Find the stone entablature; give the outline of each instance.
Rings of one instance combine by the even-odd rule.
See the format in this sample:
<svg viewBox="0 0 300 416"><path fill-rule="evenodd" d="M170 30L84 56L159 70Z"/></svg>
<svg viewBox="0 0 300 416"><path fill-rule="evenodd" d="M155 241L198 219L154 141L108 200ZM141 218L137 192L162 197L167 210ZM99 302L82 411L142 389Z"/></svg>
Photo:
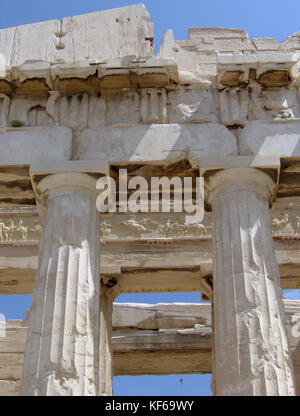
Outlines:
<svg viewBox="0 0 300 416"><path fill-rule="evenodd" d="M71 129L73 151L69 151L67 158L88 158L80 147L81 142L99 140L115 141L121 149L115 156L116 160L128 160L129 154L122 148L127 145L126 128L130 137L140 141L146 136L155 141L156 136L164 135L167 140L174 141L184 128L184 137L192 137L179 144L180 155L188 150L202 155L213 154L216 150L215 143L203 148L205 142L201 137L201 129L212 130L211 135L221 143L221 135L230 137L231 144L219 151L225 155L276 154L283 156L299 156L299 124L300 116L298 56L300 48L299 33L295 34L279 45L272 39L255 39L250 41L246 32L237 29L205 28L190 29L188 41L175 41L170 31L165 35L158 56L154 56L152 24L144 7L140 5L63 19L62 22L52 21L0 30L0 128L0 136L2 143L18 142L20 134L36 135L34 128L63 126ZM95 159L100 159L108 153L105 145L91 149ZM156 159L155 154L140 155L133 160ZM168 155L168 144L162 153L166 159L177 154ZM45 42L32 42L33 37L38 37ZM43 148L50 138L44 137ZM229 130L222 130L220 124L225 125ZM51 156L61 161L61 155Z"/></svg>

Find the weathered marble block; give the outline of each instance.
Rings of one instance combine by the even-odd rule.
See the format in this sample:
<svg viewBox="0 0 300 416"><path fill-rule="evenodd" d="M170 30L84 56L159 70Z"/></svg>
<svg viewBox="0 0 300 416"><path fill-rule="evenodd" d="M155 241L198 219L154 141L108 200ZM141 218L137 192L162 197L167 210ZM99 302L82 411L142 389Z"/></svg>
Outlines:
<svg viewBox="0 0 300 416"><path fill-rule="evenodd" d="M169 93L169 123L178 123L182 122L187 123L213 122L217 123L220 121L218 95L217 91L207 90L194 91L186 90L178 90Z"/></svg>
<svg viewBox="0 0 300 416"><path fill-rule="evenodd" d="M37 127L35 128L14 128L0 129L0 145L1 151L0 160L0 164L29 164L30 162L41 161L68 160L71 158L72 150L72 130L65 127Z"/></svg>
<svg viewBox="0 0 300 416"><path fill-rule="evenodd" d="M57 20L51 20L43 22L24 25L0 30L0 53L5 56L7 65L15 67L22 64L27 61L45 61L50 62L55 61L55 58L58 51L57 48L59 44L59 36L61 23Z"/></svg>
<svg viewBox="0 0 300 416"><path fill-rule="evenodd" d="M145 126L141 125L121 128L108 127L101 129L87 129L75 138L74 143L73 155L74 159L98 160L123 161L140 161L163 160L175 157L186 155L193 157L197 157L205 155L215 155L222 156L235 155L237 151L236 138L222 124L206 123L197 125L191 124L181 125L177 124L155 125Z"/></svg>
<svg viewBox="0 0 300 416"><path fill-rule="evenodd" d="M291 121L279 120L277 121L268 122L260 121L254 121L248 122L243 130L242 129L239 135L239 155L277 155L283 157L300 156L300 120Z"/></svg>
<svg viewBox="0 0 300 416"><path fill-rule="evenodd" d="M152 42L153 38L153 25L150 21L149 14L143 5L138 5L103 11L65 18L62 20L61 43L61 48L59 54L59 58L68 61L74 61L93 58L101 61L106 59L130 55L143 56L152 56L154 53Z"/></svg>

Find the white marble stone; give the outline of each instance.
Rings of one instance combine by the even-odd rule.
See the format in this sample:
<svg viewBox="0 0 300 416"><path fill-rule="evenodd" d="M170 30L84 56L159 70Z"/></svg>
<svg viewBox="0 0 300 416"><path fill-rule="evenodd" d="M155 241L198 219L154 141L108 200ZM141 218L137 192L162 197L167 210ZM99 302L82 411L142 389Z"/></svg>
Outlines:
<svg viewBox="0 0 300 416"><path fill-rule="evenodd" d="M0 159L0 164L10 164L14 163L19 164L29 164L30 162L43 161L66 160L70 160L72 153L72 132L69 128L63 127L48 127L26 128L21 127L19 128L12 128L0 129L0 146L1 150Z"/></svg>
<svg viewBox="0 0 300 416"><path fill-rule="evenodd" d="M253 121L246 123L245 128L240 131L238 140L239 146L239 155L277 155L283 157L296 156L300 156L300 120L290 121L279 119L279 120L270 122L258 121Z"/></svg>
<svg viewBox="0 0 300 416"><path fill-rule="evenodd" d="M106 97L106 123L109 125L126 125L139 124L140 120L140 103L139 96L137 92L117 92Z"/></svg>
<svg viewBox="0 0 300 416"><path fill-rule="evenodd" d="M244 126L247 119L249 108L249 94L248 89L244 88L237 88L227 88L219 92L220 109L220 113L221 119L224 125L231 126Z"/></svg>
<svg viewBox="0 0 300 416"><path fill-rule="evenodd" d="M73 155L74 159L80 159L93 160L98 159L114 161L140 161L163 160L180 156L185 156L197 157L207 155L213 155L222 156L235 155L237 152L236 139L223 125L212 123L205 123L203 124L187 124L183 125L177 124L142 126L143 125L119 128L109 127L101 129L87 129L75 138L74 144Z"/></svg>
<svg viewBox="0 0 300 416"><path fill-rule="evenodd" d="M248 120L257 120L292 119L300 117L300 109L298 97L299 93L297 88L288 88L284 87L280 88L272 89L263 88L257 84L250 84Z"/></svg>
<svg viewBox="0 0 300 416"><path fill-rule="evenodd" d="M85 59L78 61L72 61L72 60L65 62L61 62L51 65L51 78L53 81L57 79L80 78L87 78L95 74L97 70L97 60L94 59L90 60Z"/></svg>
<svg viewBox="0 0 300 416"><path fill-rule="evenodd" d="M37 274L30 316L23 371L21 395L30 396L94 396L98 394L99 384L99 304L100 298L99 275L99 217L96 207L96 179L83 173L68 172L45 176L39 183L38 187L45 206L43 213L43 229L39 249L39 269Z"/></svg>
<svg viewBox="0 0 300 416"><path fill-rule="evenodd" d="M86 77L96 71L97 67L89 67L83 60L99 63L111 58L121 57L129 55L148 57L154 55L153 36L153 25L150 21L149 14L143 5L138 5L125 7L65 18L61 21L53 20L14 27L0 30L1 77L7 77L6 70L1 66L14 67L14 76L23 79L37 77L50 79L50 68L49 63L54 63L51 76L54 78L58 75L63 78L75 76ZM77 61L77 68L71 63Z"/></svg>
<svg viewBox="0 0 300 416"><path fill-rule="evenodd" d="M198 53L196 49L188 48L189 41L176 41L172 30L168 30L164 36L160 47L159 56L163 58L174 58L178 65L179 74L179 78L184 85L193 84L194 87L202 89L213 88L216 84L217 62L217 54L215 52L213 43L209 46L210 54L203 53L205 54ZM191 45L194 45L191 40Z"/></svg>
<svg viewBox="0 0 300 416"><path fill-rule="evenodd" d="M168 100L166 91L162 88L158 89L154 88L144 88L141 93L140 112L142 122L151 124L154 123L160 124L167 123L168 117L167 100Z"/></svg>
<svg viewBox="0 0 300 416"><path fill-rule="evenodd" d="M90 97L89 104L88 123L88 128L104 127L106 123L106 100L102 96L93 95L91 96Z"/></svg>
<svg viewBox="0 0 300 416"><path fill-rule="evenodd" d="M112 327L113 305L113 299L109 291L102 287L101 289L100 304L100 343L99 366L99 396L113 396L113 387L112 383L114 371L113 368L113 358L112 335Z"/></svg>
<svg viewBox="0 0 300 416"><path fill-rule="evenodd" d="M131 6L0 30L0 163L2 170L0 236L0 288L3 293L30 293L37 270L22 384L22 395L112 395L112 374L166 374L181 368L185 372L211 372L211 345L214 349L213 388L216 395L294 395L293 372L285 328L291 328L290 341L293 353L297 343L291 323L285 322L280 287L280 277L284 289L299 286L299 209L293 198L297 193L297 159L300 155L300 31L280 44L269 38L249 40L248 32L238 29L216 28L191 28L186 40L176 40L171 29L165 34L158 56L154 56L153 26L144 5ZM134 161L137 172L177 171L183 158L189 158L194 172L199 167L208 192L206 209L212 204L214 223L209 212L202 223L185 225L184 215L150 213L105 215L100 228L95 199L95 177L108 174L111 161L124 167ZM191 305L121 306L117 313L114 346L112 342L112 301L118 292L197 290L212 301L214 340L211 344L211 315L209 310L199 313ZM17 368L0 365L0 393L19 394L21 373L21 363L15 349L9 359ZM269 206L277 188L279 197L288 196L292 201L286 202L273 214L273 235L280 276L273 247ZM37 202L30 212L22 206L19 212L15 205ZM0 348L19 348L15 337ZM37 221L37 212L44 218L43 227ZM294 355L295 375L298 371L298 357ZM280 164L280 157L296 157ZM212 257L211 242L212 232L214 249ZM275 183L262 170L273 176Z"/></svg>
<svg viewBox="0 0 300 416"><path fill-rule="evenodd" d="M0 127L7 127L8 123L8 117L10 104L11 100L9 96L5 94L1 93L3 94L0 94Z"/></svg>
<svg viewBox="0 0 300 416"><path fill-rule="evenodd" d="M276 38L255 38L251 40L253 41L252 42L258 51L266 51L277 50L279 46L276 40Z"/></svg>
<svg viewBox="0 0 300 416"><path fill-rule="evenodd" d="M18 80L21 82L31 79L42 79L51 88L51 72L50 70L51 66L50 62L41 59L39 60L27 60L23 63L17 66L11 67L11 78L14 80Z"/></svg>
<svg viewBox="0 0 300 416"><path fill-rule="evenodd" d="M1 77L5 78L6 76L6 67L10 67L11 58L11 54L13 49L14 37L16 31L16 27L11 27L4 29L0 30L0 46L1 68Z"/></svg>
<svg viewBox="0 0 300 416"><path fill-rule="evenodd" d="M42 61L51 62L55 61L59 39L57 36L60 32L60 21L56 20L50 20L44 22L25 25L0 30L0 52L5 56L7 64L13 67L20 65L27 61Z"/></svg>
<svg viewBox="0 0 300 416"><path fill-rule="evenodd" d="M208 202L212 204L213 216L214 320L214 394L221 396L276 396L295 395L295 388L292 364L285 326L285 320L280 283L280 275L274 252L269 204L275 185L269 176L259 170L246 168L238 168L225 170L209 177L206 185Z"/></svg>
<svg viewBox="0 0 300 416"><path fill-rule="evenodd" d="M212 122L217 123L220 121L219 114L219 108L218 95L217 91L207 90L177 90L173 92L169 92L168 96L168 100L170 104L168 107L169 111L169 123L191 123Z"/></svg>
<svg viewBox="0 0 300 416"><path fill-rule="evenodd" d="M33 96L27 97L17 97L12 99L10 104L8 117L8 121L7 125L11 127L13 122L15 121L19 122L21 126L26 127L31 126L35 127L41 125L49 126L54 124L54 120L48 112L46 108L47 104L47 100L45 96ZM33 123L34 120L30 116L31 111L38 108L44 111L44 120L38 119Z"/></svg>
<svg viewBox="0 0 300 416"><path fill-rule="evenodd" d="M77 93L69 96L65 96L61 97L60 101L59 110L59 116L60 124L71 128L74 130L85 130L88 126L89 97L88 93Z"/></svg>
<svg viewBox="0 0 300 416"><path fill-rule="evenodd" d="M59 58L67 62L85 59L97 59L99 62L110 58L128 56L126 55L145 56L151 56L155 53L150 39L153 39L153 26L149 19L149 15L142 3L140 5L131 6L65 18L62 21L62 27L61 48L58 53Z"/></svg>

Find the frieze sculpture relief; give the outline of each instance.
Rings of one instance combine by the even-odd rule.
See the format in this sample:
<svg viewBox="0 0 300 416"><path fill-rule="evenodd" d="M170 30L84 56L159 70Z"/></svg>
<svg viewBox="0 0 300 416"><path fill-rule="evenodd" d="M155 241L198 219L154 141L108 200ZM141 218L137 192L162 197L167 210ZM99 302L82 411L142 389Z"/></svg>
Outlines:
<svg viewBox="0 0 300 416"><path fill-rule="evenodd" d="M41 227L37 218L31 218L21 219L20 218L8 219L0 218L0 242L21 242L38 241L40 235Z"/></svg>
<svg viewBox="0 0 300 416"><path fill-rule="evenodd" d="M162 214L155 214L155 218L152 214L122 214L124 215L107 216L103 216L101 223L100 236L101 240L135 239L160 238L211 238L211 233L212 225L210 216L205 216L203 223L195 224L185 225L183 216L179 214L169 214L166 216ZM38 242L41 230L40 222L37 216L12 217L2 216L0 219L0 243L21 242ZM286 209L282 208L276 210L273 215L272 225L273 231L273 236L277 238L287 238L296 239L300 238L300 209Z"/></svg>

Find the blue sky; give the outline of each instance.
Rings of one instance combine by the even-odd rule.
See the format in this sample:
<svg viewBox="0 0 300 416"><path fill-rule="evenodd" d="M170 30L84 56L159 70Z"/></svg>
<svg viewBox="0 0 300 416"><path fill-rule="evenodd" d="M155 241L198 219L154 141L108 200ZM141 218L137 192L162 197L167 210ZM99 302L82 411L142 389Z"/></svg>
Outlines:
<svg viewBox="0 0 300 416"><path fill-rule="evenodd" d="M299 0L290 0L288 4L280 0L265 1L257 0L248 1L234 0L152 0L137 1L133 0L55 0L48 1L34 0L0 0L0 28L53 19L60 19L64 17L134 4L143 3L151 14L151 18L155 25L155 31L156 47L160 44L161 38L167 29L173 28L176 39L186 39L188 27L224 27L239 28L248 31L250 38L259 37L276 37L279 42L291 34L300 30L299 16L300 6Z"/></svg>
<svg viewBox="0 0 300 416"><path fill-rule="evenodd" d="M239 28L248 31L250 38L263 37L274 37L280 42L292 34L300 30L300 0L291 0L287 3L277 0L268 1L254 0L250 2L238 0L145 0L144 3L151 15L151 19L154 25L156 52L167 29L173 29L176 39L187 39L188 27L222 27ZM53 19L60 19L64 17L135 4L139 1L103 0L53 0L49 1L35 0L0 0L0 29L7 27ZM180 375L159 377L115 377L114 382L114 390L116 395L180 395ZM152 295L121 295L117 301L150 303L165 302L200 302L200 293L160 294ZM23 319L25 310L30 307L31 295L19 296L0 296L0 314L3 313L7 319ZM183 376L183 395L210 395L210 376L192 376ZM287 291L283 294L288 298L300 298L299 291Z"/></svg>

